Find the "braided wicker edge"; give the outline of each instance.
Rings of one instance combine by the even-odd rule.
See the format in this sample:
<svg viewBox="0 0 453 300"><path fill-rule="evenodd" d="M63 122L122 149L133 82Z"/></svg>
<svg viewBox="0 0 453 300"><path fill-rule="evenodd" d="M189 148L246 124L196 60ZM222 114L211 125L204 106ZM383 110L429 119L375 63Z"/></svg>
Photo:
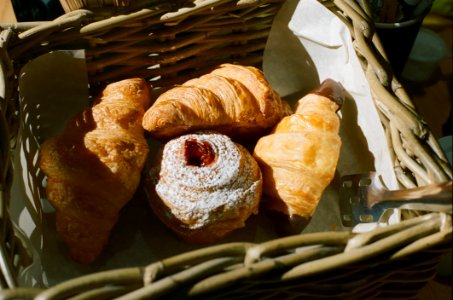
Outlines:
<svg viewBox="0 0 453 300"><path fill-rule="evenodd" d="M23 288L2 291L1 295L6 299L18 297L25 299L89 299L158 299L169 296L173 299L192 297L198 299L210 299L215 295L216 299L234 299L242 294L249 297L255 293L263 295L270 292L274 296L281 295L278 291L280 285L289 289L305 290L307 297L315 289L324 297L328 296L324 290L333 281L343 280L344 291L337 290L334 296L344 299L363 296L368 299L379 294L379 290L386 281L397 276L388 266L389 262L405 264L406 273L420 275L407 278L399 278L396 282L418 283L417 290L411 285L402 298L407 299L407 294L417 292L432 275L438 262L439 252L445 251L445 240L451 237L451 217L444 214L428 214L368 233L356 235L349 232L332 232L308 234L283 238L259 244L243 243L232 243L209 247L168 258L143 267L135 267L98 272L73 279L44 290ZM429 259L408 262L404 259L434 245L444 245L443 248L428 251ZM345 276L357 276L356 262L363 262L358 271L366 274L368 278L346 281ZM328 271L340 269L338 273ZM405 292L402 284L399 290ZM262 291L257 292L257 285Z"/></svg>
<svg viewBox="0 0 453 300"><path fill-rule="evenodd" d="M382 48L377 38L373 35L372 26L362 9L352 2L348 1L328 1L322 2L341 18L350 26L357 52L363 59L364 69L370 82L377 106L380 110L384 126L389 137L389 145L395 149L395 169L399 179L406 188L425 184L431 182L439 182L451 179L451 169L445 162L445 157L426 125L415 112L414 108L399 82L393 77L384 57ZM11 112L10 106L14 107L14 103L3 99L12 99L13 89L9 84L4 84L2 103L2 146L2 176L2 197L3 203L9 203L10 194L3 192L8 190L11 173L11 166L8 147L12 143L3 143L3 141L14 141L14 128L18 127L11 115L4 112ZM21 34L24 39L46 31L58 30L51 28L57 24L42 23L44 24L34 24L26 31ZM6 83L15 81L11 77L10 61L7 56L6 51L2 51L2 77L7 78ZM61 18L65 24L80 23L80 12L66 15ZM2 33L2 46L7 43L10 33ZM443 241L451 239L451 234L443 234ZM2 214L4 223L8 224L7 209L6 214ZM20 245L21 243L6 242L7 245ZM83 18L91 13L82 11ZM22 252L13 247L12 253ZM414 174L407 175L407 168ZM416 156L417 151L421 151L420 157ZM413 144L415 151L409 147ZM17 236L17 231L14 232L13 236ZM369 47L373 44L375 48ZM9 257L14 256L8 253Z"/></svg>
<svg viewBox="0 0 453 300"><path fill-rule="evenodd" d="M65 12L68 13L80 9L101 10L108 13L113 14L122 8L137 9L139 8L152 6L161 3L165 2L161 0L60 0L60 4L61 4Z"/></svg>

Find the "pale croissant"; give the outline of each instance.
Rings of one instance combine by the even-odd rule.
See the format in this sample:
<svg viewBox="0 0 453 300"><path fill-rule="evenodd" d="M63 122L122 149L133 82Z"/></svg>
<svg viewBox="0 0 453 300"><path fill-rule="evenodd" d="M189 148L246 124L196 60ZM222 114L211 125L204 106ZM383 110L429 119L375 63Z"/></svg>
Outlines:
<svg viewBox="0 0 453 300"><path fill-rule="evenodd" d="M344 99L344 90L340 84L329 79L322 83L320 87L301 98L296 104L295 113L282 119L270 134L259 139L254 150L254 156L260 165L263 175L263 192L266 198L266 207L271 212L279 229L285 233L291 233L298 232L306 226L311 218L317 206L324 191L333 179L339 157L341 142L339 134L340 119L336 113L340 108Z"/></svg>
<svg viewBox="0 0 453 300"><path fill-rule="evenodd" d="M111 230L117 221L120 210L133 196L139 183L142 170L149 150L141 123L144 112L150 105L150 92L146 80L135 78L112 83L105 88L93 106L82 111L69 121L61 135L46 140L41 146L39 156L39 166L47 176L46 194L49 201L56 210L56 228L59 235L68 246L71 258L81 263L91 263L99 256L108 240Z"/></svg>
<svg viewBox="0 0 453 300"><path fill-rule="evenodd" d="M235 138L257 137L270 131L282 117L291 113L290 105L279 97L279 96L272 88L260 70L254 67L229 64L223 64L212 72L188 81L161 94L145 114L143 121L143 126L155 139L168 140L185 133L207 129L217 131Z"/></svg>

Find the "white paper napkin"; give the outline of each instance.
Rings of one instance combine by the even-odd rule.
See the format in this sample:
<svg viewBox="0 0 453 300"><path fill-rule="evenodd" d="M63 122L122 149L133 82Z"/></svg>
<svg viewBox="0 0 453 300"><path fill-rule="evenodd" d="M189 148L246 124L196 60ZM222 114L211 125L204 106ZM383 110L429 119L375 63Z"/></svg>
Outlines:
<svg viewBox="0 0 453 300"><path fill-rule="evenodd" d="M354 102L345 103L341 111L343 147L338 170L343 175L371 171L375 171L383 177L384 182L389 189L397 189L398 186L384 132L377 110L372 99L369 85L352 44L352 40L348 27L335 15L317 0L288 0L280 11L275 20L264 55L263 67L266 75L273 86L281 95L293 103L310 90L314 88L325 79L330 78L340 82L350 94Z"/></svg>

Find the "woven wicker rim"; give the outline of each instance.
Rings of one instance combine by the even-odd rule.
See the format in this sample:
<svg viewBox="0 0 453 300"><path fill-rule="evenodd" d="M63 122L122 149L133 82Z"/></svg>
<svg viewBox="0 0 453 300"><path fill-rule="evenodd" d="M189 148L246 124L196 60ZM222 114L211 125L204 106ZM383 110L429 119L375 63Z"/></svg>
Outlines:
<svg viewBox="0 0 453 300"><path fill-rule="evenodd" d="M321 280L315 275L337 270L342 274L359 274L368 268L376 268L381 264L390 270L395 265L394 273L383 272L370 279L369 285L359 285L359 281L350 282L348 286L355 298L371 298L384 295L387 290L375 282L395 281L399 271L418 275L421 283L431 277L440 256L451 249L451 216L437 213L420 216L389 227L358 235L347 232L331 232L300 235L276 240L261 244L240 243L208 248L159 261L149 266L108 271L72 280L46 290L17 287L15 276L29 265L32 259L27 240L9 219L8 208L12 198L10 193L13 171L10 149L16 145L19 122L17 116L17 67L32 57L63 45L75 47L86 46L138 33L143 26L170 25L172 30L162 37L163 41L177 42L175 35L191 26L199 26L197 17L213 7L226 12L232 4L227 1L201 1L195 8L176 10L162 3L136 10L127 7L115 8L114 13L107 9L94 11L86 9L72 11L51 22L0 24L0 55L1 63L0 82L1 116L0 129L1 147L0 155L1 177L0 194L2 229L2 237L0 266L2 272L1 285L12 289L2 290L0 295L6 298L22 297L26 299L61 299L75 294L81 299L100 299L101 295L107 299L118 296L124 299L135 299L139 296L156 297L182 290L182 297L189 296L200 298L214 291L219 298L235 296L234 291L228 291L229 285L238 284L244 291L255 292L252 286L276 287L271 296L287 292L295 280L302 281L305 290ZM321 1L350 28L354 45L370 85L393 155L397 177L404 189L452 179L451 169L443 152L428 127L418 114L404 89L392 73L379 40L375 35L366 4L347 0ZM250 19L275 12L273 4L278 6L284 1L240 1L234 9L244 8L242 18L259 6L259 13ZM115 61L102 59L102 51L93 56L93 61L100 60L91 71L96 75ZM404 263L408 258L424 255L424 263ZM283 271L276 277L265 277L277 270ZM169 74L181 71L170 65ZM390 253L384 260L376 259L381 255ZM261 59L257 56L249 60L258 63ZM176 76L175 82L186 78ZM217 292L226 289L225 296ZM352 294L343 291L346 298ZM205 23L205 30L212 29ZM407 295L414 291L408 288ZM101 76L97 80L107 80ZM323 290L318 287L317 294Z"/></svg>

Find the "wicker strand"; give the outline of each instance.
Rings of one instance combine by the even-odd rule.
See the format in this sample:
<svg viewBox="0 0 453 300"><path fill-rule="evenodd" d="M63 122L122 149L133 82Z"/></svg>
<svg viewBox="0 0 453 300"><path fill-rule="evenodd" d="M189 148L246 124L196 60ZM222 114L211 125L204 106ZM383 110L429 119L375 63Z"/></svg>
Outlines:
<svg viewBox="0 0 453 300"><path fill-rule="evenodd" d="M392 259L395 259L411 255L421 250L422 249L431 248L431 246L441 243L446 240L451 239L452 235L452 221L451 216L441 214L440 216L441 220L440 231L432 235L424 237L415 241L409 245L400 250L396 252L392 255Z"/></svg>
<svg viewBox="0 0 453 300"><path fill-rule="evenodd" d="M272 255L281 252L289 247L292 248L315 244L334 245L345 245L348 240L354 235L349 232L325 232L323 233L304 234L304 239L300 239L298 235L283 238L262 243L249 249L244 260L245 265L250 265L260 260L264 255Z"/></svg>
<svg viewBox="0 0 453 300"><path fill-rule="evenodd" d="M231 265L240 261L237 257L226 257L222 258L218 258L204 262L173 275L168 276L156 282L151 285L147 285L142 288L118 298L118 300L152 299L156 299L163 295L176 290L182 286L196 281L201 278L220 271Z"/></svg>
<svg viewBox="0 0 453 300"><path fill-rule="evenodd" d="M10 151L10 130L7 117L10 112L9 100L11 90L9 85L12 72L11 65L6 52L6 46L11 36L11 31L5 31L0 33L0 81L1 79L0 90L0 158L0 269L5 270L0 278L0 285L4 288L12 288L17 286L17 282L14 276L16 274L13 261L13 258L16 253L16 239L13 230L13 225L9 213L10 195L10 191L12 183L12 167Z"/></svg>
<svg viewBox="0 0 453 300"><path fill-rule="evenodd" d="M112 28L116 26L124 24L131 21L136 21L141 19L148 18L159 15L163 10L162 8L157 8L155 9L144 9L138 12L135 12L129 15L121 15L102 20L97 22L91 23L85 26L80 29L80 33L85 35L94 34L100 31L103 31L107 29Z"/></svg>
<svg viewBox="0 0 453 300"><path fill-rule="evenodd" d="M229 257L231 256L243 258L248 249L254 244L248 243L231 243L229 244L209 247L195 251L182 254L159 261L146 267L143 276L145 286L164 276L189 265L193 265L201 261L223 257Z"/></svg>
<svg viewBox="0 0 453 300"><path fill-rule="evenodd" d="M15 123L11 116L12 116L14 111L17 111L17 107L11 99L13 99L13 91L12 78L14 75L14 68L8 53L7 50L8 45L14 33L9 29L0 32L0 97L1 101L0 106L0 110L4 118L4 125L1 129L6 131L1 133L10 140L17 134ZM2 140L3 148L8 145L13 146L15 145ZM9 154L9 149L5 148L2 152L2 156ZM2 176L5 176L6 169L1 171Z"/></svg>
<svg viewBox="0 0 453 300"><path fill-rule="evenodd" d="M36 298L34 297L42 291L41 289L18 287L20 288L10 289L6 289L1 291L1 299L4 300L32 300Z"/></svg>
<svg viewBox="0 0 453 300"><path fill-rule="evenodd" d="M72 297L68 298L68 300L88 300L92 299L99 300L106 300L115 299L125 294L129 293L142 287L142 285L138 284L134 285L132 284L125 286L117 286L107 285L96 289L92 289L85 292L82 292Z"/></svg>
<svg viewBox="0 0 453 300"><path fill-rule="evenodd" d="M106 271L99 273L87 275L66 281L40 293L36 296L35 300L47 300L66 299L71 296L89 289L95 289L107 285L122 285L135 284L133 285L141 284L142 280L142 268L126 268L124 269L110 271Z"/></svg>
<svg viewBox="0 0 453 300"><path fill-rule="evenodd" d="M403 146L397 127L391 122L389 125L390 131L392 134L392 139L395 153L397 154L400 159L400 167L405 168L411 169L412 173L416 174L418 183L425 185L429 183L430 180L428 175L425 171L422 166L421 166L413 159L408 155ZM412 183L411 187L412 186L419 186Z"/></svg>
<svg viewBox="0 0 453 300"><path fill-rule="evenodd" d="M187 293L188 296L193 297L206 293L211 293L217 290L225 289L239 281L244 280L249 280L255 277L262 277L269 273L278 271L280 269L286 269L305 262L318 259L338 253L342 251L343 247L315 247L297 253L286 255L272 259L265 260L233 270L216 275L199 282L193 286Z"/></svg>
<svg viewBox="0 0 453 300"><path fill-rule="evenodd" d="M362 13L361 15L355 10L360 8L352 2L348 0L336 0L335 2L339 8L345 11L348 11L348 15L352 20L352 26L354 34L355 40L354 42L358 44L356 49L360 50L360 54L366 58L368 65L372 66L374 72L384 86L388 86L390 83L390 77L391 75L386 68L383 68L381 63L382 59L371 50L370 46L371 44L370 37L374 35L373 26L369 18L364 18Z"/></svg>
<svg viewBox="0 0 453 300"><path fill-rule="evenodd" d="M409 228L390 236L384 238L369 245L356 249L350 251L309 262L298 266L287 272L282 275L282 280L290 280L311 275L353 263L361 260L365 260L395 248L413 241L424 234L429 234L438 230L441 223L440 217L438 217Z"/></svg>
<svg viewBox="0 0 453 300"><path fill-rule="evenodd" d="M416 218L410 219L405 222L394 224L394 226L388 227L383 227L377 228L373 231L361 234L351 238L346 245L345 252L347 252L353 249L359 248L369 244L377 240L390 235L394 234L398 232L425 222L439 216L436 214L428 214Z"/></svg>
<svg viewBox="0 0 453 300"><path fill-rule="evenodd" d="M76 26L80 24L91 12L85 11L78 12L70 15L65 15L53 21L44 23L43 24L30 29L22 33L18 34L19 39L31 39L33 35L39 33L41 36L37 39L41 39L44 37L61 28Z"/></svg>
<svg viewBox="0 0 453 300"><path fill-rule="evenodd" d="M53 33L57 32L63 28L76 26L83 22L89 15L86 11L84 11L77 14L75 14L69 17L60 19L60 21L53 21L44 23L37 26L19 34L16 42L20 43L20 46L14 47L10 55L12 59L17 59L23 56L25 58L29 57L25 54L31 49L45 42L46 38L50 37ZM71 38L70 36L66 38Z"/></svg>

